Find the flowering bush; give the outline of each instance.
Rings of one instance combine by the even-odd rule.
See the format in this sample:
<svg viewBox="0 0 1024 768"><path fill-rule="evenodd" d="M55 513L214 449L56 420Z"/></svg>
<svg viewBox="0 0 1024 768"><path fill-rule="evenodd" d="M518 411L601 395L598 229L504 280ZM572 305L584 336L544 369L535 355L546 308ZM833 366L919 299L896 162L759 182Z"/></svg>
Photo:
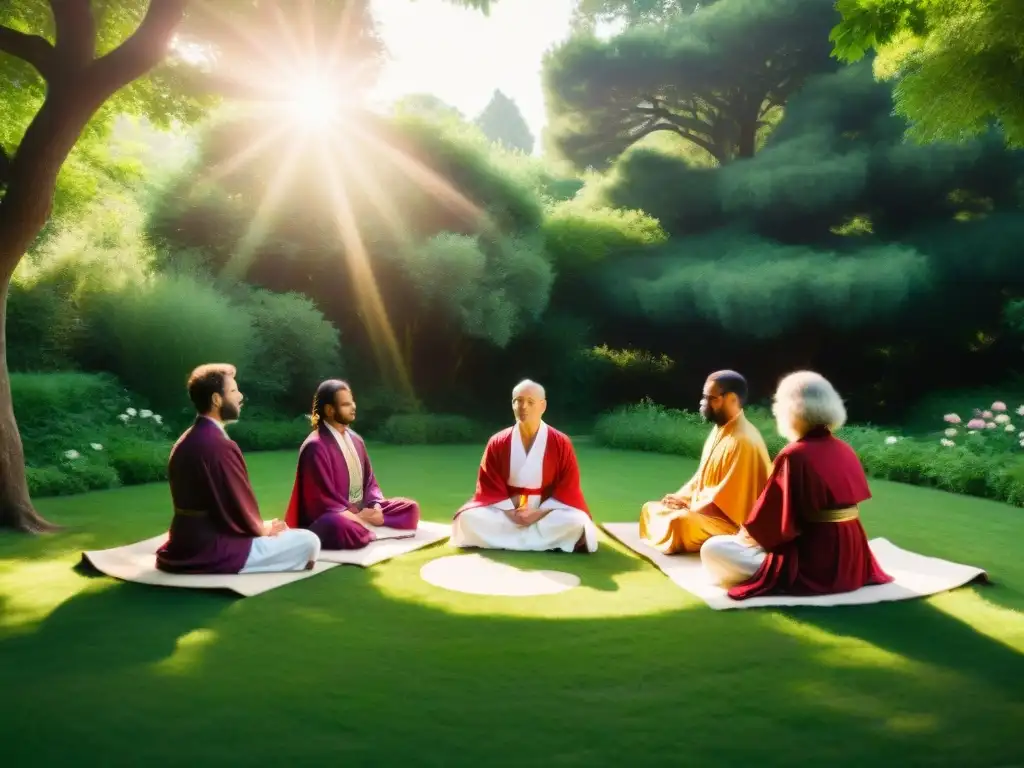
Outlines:
<svg viewBox="0 0 1024 768"><path fill-rule="evenodd" d="M940 440L942 447L952 448L960 445L972 451L985 453L1024 449L1024 405L1019 406L1015 412L1019 419L1021 426L1015 425L1006 403L1001 401L996 401L987 409L975 409L971 418L965 424L958 413L948 413L942 418L947 425Z"/></svg>

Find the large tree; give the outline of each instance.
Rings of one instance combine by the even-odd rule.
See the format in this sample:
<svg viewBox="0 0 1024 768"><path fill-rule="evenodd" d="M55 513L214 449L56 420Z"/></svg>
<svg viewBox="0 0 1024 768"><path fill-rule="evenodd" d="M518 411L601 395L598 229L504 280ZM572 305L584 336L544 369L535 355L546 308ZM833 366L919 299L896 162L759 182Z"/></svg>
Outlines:
<svg viewBox="0 0 1024 768"><path fill-rule="evenodd" d="M213 30L222 50L257 56L244 15L277 25L280 47L301 52L294 39L287 39L288 19L301 18L310 4L261 0L68 0L25 0L0 7L0 69L6 77L5 101L9 117L24 116L27 124L21 136L4 133L0 169L3 197L0 201L0 526L35 532L53 528L33 508L26 482L23 447L14 414L6 355L6 301L13 272L48 220L61 167L86 131L103 134L115 114L138 111L158 120L191 119L201 114L205 99L174 97L184 90L194 71L179 58L168 56L176 33L202 41ZM454 0L486 11L491 0ZM220 68L220 74L229 80L231 72Z"/></svg>
<svg viewBox="0 0 1024 768"><path fill-rule="evenodd" d="M982 134L994 123L1001 128L1009 146L1024 147L1024 17L1024 4L1018 0L839 0L837 6L843 18L831 34L837 56L846 61L857 61L867 50L876 49L881 55L880 73L895 78L894 102L897 113L909 120L908 135L923 141L958 140Z"/></svg>
<svg viewBox="0 0 1024 768"><path fill-rule="evenodd" d="M587 33L577 35L545 57L544 73L553 145L578 167L603 166L632 144L655 132L669 131L703 148L721 164L754 155L759 136L774 109L783 106L809 75L833 69L827 35L837 20L832 0L721 0L694 13L675 16L667 23L636 26L607 41Z"/></svg>
<svg viewBox="0 0 1024 768"><path fill-rule="evenodd" d="M512 150L520 150L528 155L533 152L534 138L517 104L500 90L496 89L491 99L474 122L492 142L499 143Z"/></svg>

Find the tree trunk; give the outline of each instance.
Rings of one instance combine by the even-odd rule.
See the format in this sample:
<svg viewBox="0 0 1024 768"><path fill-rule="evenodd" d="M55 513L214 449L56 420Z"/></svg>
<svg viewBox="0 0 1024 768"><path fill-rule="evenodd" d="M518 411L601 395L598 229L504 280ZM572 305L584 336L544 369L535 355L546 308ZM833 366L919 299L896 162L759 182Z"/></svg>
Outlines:
<svg viewBox="0 0 1024 768"><path fill-rule="evenodd" d="M25 473L24 450L14 413L6 353L6 305L11 279L17 266L46 223L51 212L58 174L91 117L117 90L148 72L162 59L172 35L182 18L187 0L152 0L137 30L115 50L95 60L96 30L89 2L51 2L56 34L55 46L6 27L6 44L0 50L18 56L34 66L46 81L46 96L38 113L34 116L5 172L5 190L0 205L0 526L28 532L41 532L57 528L37 515L30 500Z"/></svg>
<svg viewBox="0 0 1024 768"><path fill-rule="evenodd" d="M26 476L23 446L13 408L13 402L6 355L6 311L10 280L7 275L0 285L0 527L35 533L53 531L58 527L44 520L35 510L30 499Z"/></svg>

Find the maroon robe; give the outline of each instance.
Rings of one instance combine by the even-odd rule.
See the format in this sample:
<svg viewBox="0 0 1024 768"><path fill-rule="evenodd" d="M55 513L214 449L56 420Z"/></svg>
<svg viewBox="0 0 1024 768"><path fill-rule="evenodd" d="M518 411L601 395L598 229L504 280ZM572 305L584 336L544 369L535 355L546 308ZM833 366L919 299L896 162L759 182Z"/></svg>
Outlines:
<svg viewBox="0 0 1024 768"><path fill-rule="evenodd" d="M825 427L810 431L803 439L786 446L777 456L767 484L747 519L745 530L768 553L763 564L751 579L728 590L729 597L739 599L775 594L814 595L849 592L868 585L888 583L894 579L883 571L871 552L863 526L858 518L835 522L817 522L827 511L847 509L872 497L858 456L849 445L835 437Z"/></svg>
<svg viewBox="0 0 1024 768"><path fill-rule="evenodd" d="M168 539L156 552L156 568L173 573L238 573L244 568L254 538L264 535L263 523L249 479L245 462L238 445L211 419L200 416L175 444L170 455L168 469L170 491L174 508Z"/></svg>
<svg viewBox="0 0 1024 768"><path fill-rule="evenodd" d="M285 519L289 527L307 528L317 534L324 549L359 549L375 540L376 535L361 524L344 516L341 511L356 512L379 503L384 515L384 526L406 530L416 530L420 517L418 502L400 497L385 499L376 480L363 439L352 430L348 429L363 469L363 477L354 479L362 484L363 494L360 508L349 503L350 481L348 466L337 440L326 425L321 424L318 429L309 435L300 448L295 480Z"/></svg>

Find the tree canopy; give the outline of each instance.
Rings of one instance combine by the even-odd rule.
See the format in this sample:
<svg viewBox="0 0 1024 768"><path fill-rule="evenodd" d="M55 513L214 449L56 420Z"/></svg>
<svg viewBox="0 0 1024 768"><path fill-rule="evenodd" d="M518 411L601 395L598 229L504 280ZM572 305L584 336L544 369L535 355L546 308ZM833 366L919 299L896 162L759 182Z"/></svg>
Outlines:
<svg viewBox="0 0 1024 768"><path fill-rule="evenodd" d="M896 111L909 120L908 135L920 141L957 140L983 134L993 123L1001 129L1009 146L1024 147L1024 99L1020 90L1024 77L1024 6L1016 0L839 0L838 8L843 18L831 34L837 56L844 61L858 61L868 50L875 49L881 54L879 72L896 80L894 102Z"/></svg>
<svg viewBox="0 0 1024 768"><path fill-rule="evenodd" d="M705 150L721 164L755 155L759 135L775 109L783 106L809 75L833 69L827 35L837 19L831 0L721 0L695 13L674 16L666 23L635 26L607 41L587 32L578 34L545 56L544 73L552 145L579 167L603 167L631 145L656 132L669 131Z"/></svg>

